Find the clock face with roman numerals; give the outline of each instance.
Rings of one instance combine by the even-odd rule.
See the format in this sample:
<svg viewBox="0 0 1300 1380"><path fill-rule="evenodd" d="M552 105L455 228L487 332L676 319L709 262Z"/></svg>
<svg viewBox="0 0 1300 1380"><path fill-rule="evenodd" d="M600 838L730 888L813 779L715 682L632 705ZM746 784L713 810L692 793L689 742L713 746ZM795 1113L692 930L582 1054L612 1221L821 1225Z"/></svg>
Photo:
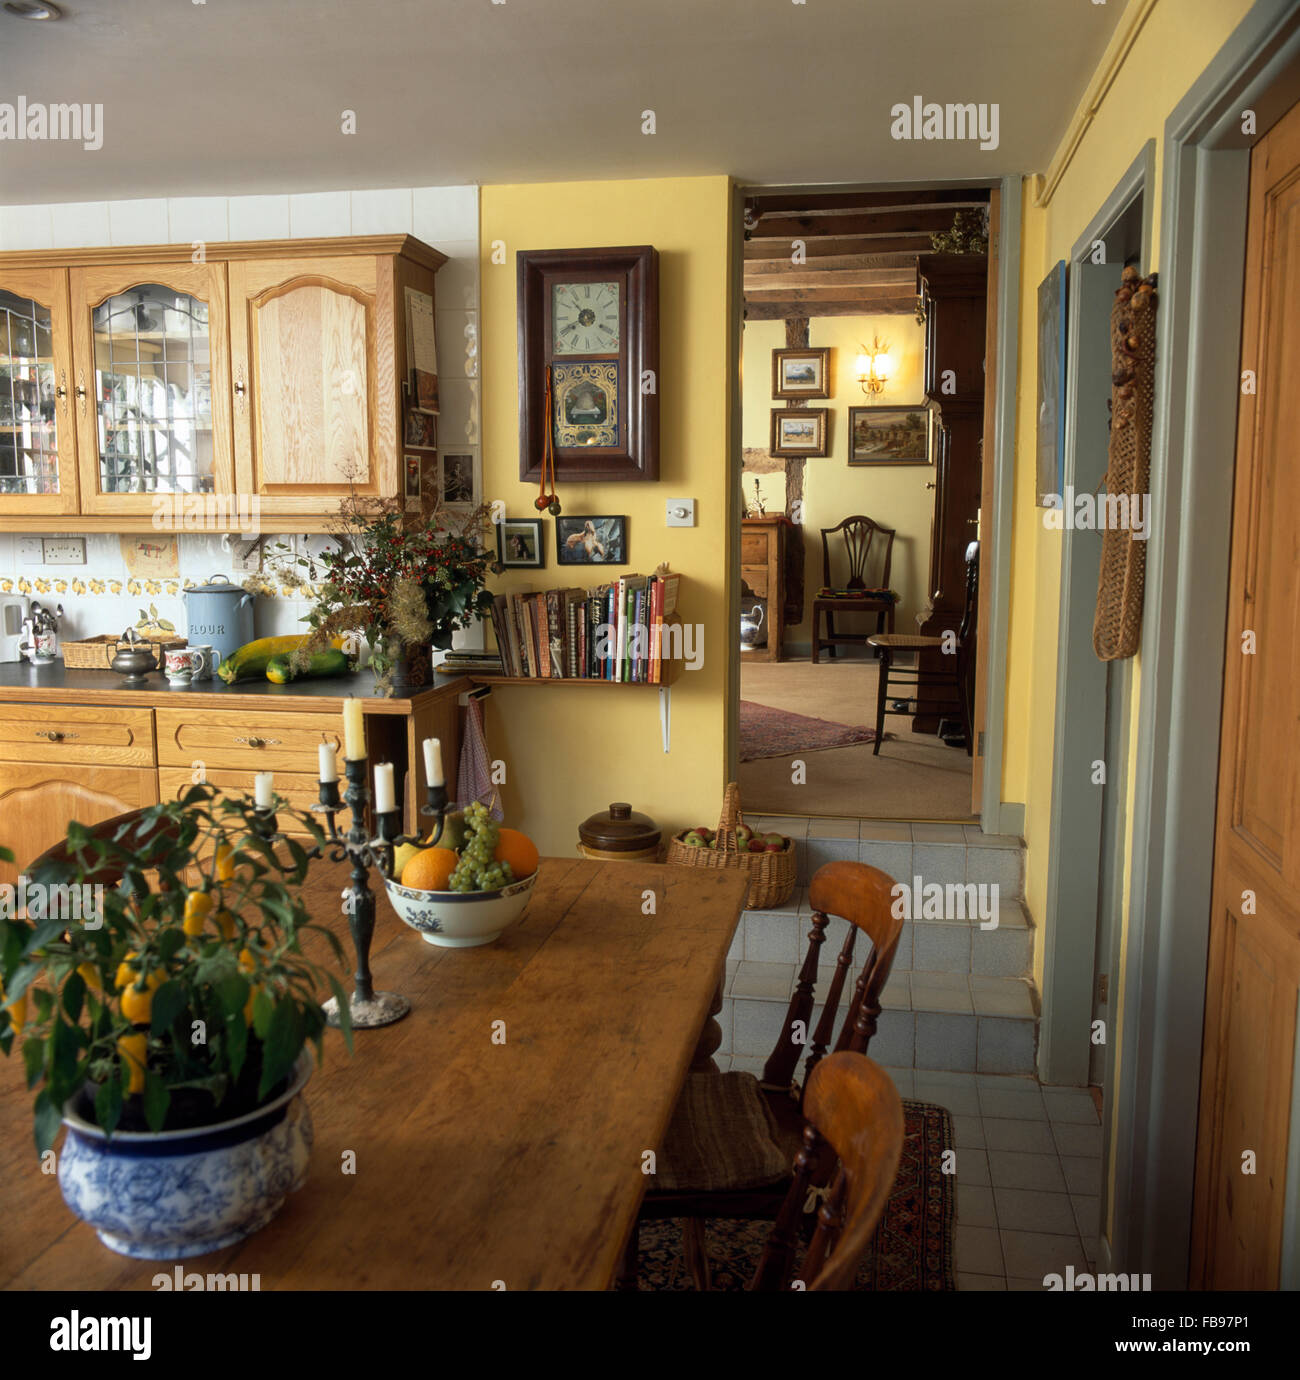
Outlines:
<svg viewBox="0 0 1300 1380"><path fill-rule="evenodd" d="M617 281L559 282L552 286L552 318L553 348L556 355L589 355L612 354L620 351L620 285Z"/></svg>

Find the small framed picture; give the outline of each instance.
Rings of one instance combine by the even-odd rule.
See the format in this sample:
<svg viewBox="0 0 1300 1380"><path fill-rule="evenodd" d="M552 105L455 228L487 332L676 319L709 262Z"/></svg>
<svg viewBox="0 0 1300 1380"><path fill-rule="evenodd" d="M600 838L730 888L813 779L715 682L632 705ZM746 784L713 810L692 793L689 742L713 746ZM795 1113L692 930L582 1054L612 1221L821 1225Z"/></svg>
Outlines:
<svg viewBox="0 0 1300 1380"><path fill-rule="evenodd" d="M817 349L803 348L776 349L772 351L772 397L781 399L830 398L829 347Z"/></svg>
<svg viewBox="0 0 1300 1380"><path fill-rule="evenodd" d="M404 430L404 444L409 447L433 449L437 446L436 426L437 422L436 414L411 409L406 412Z"/></svg>
<svg viewBox="0 0 1300 1380"><path fill-rule="evenodd" d="M850 407L849 412L849 465L856 466L883 464L927 464L930 459L930 428L927 410L920 406L908 408L892 407Z"/></svg>
<svg viewBox="0 0 1300 1380"><path fill-rule="evenodd" d="M625 564L628 560L626 529L628 519L624 516L561 516L556 519L557 562L562 565Z"/></svg>
<svg viewBox="0 0 1300 1380"><path fill-rule="evenodd" d="M498 559L503 566L509 568L539 568L545 566L544 551L544 531L541 519L505 519L497 527Z"/></svg>
<svg viewBox="0 0 1300 1380"><path fill-rule="evenodd" d="M403 457L405 511L420 511L422 504L422 465L421 456L408 454Z"/></svg>
<svg viewBox="0 0 1300 1380"><path fill-rule="evenodd" d="M444 454L441 458L440 501L446 505L472 506L476 503L478 487L474 454Z"/></svg>
<svg viewBox="0 0 1300 1380"><path fill-rule="evenodd" d="M828 453L828 409L772 409L771 416L770 454L779 457L825 457Z"/></svg>

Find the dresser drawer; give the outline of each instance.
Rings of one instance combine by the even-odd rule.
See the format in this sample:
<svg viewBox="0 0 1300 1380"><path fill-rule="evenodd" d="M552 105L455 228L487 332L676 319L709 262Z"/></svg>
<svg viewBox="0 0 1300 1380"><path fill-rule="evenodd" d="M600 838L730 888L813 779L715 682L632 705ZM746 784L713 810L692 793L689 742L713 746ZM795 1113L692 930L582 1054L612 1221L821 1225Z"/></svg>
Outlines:
<svg viewBox="0 0 1300 1380"><path fill-rule="evenodd" d="M246 772L270 770L315 774L319 768L318 749L321 741L333 746L340 776L343 772L341 715L330 713L290 712L259 714L244 712L178 710L159 708L156 712L159 765L192 767L199 761L209 769L232 768Z"/></svg>
<svg viewBox="0 0 1300 1380"><path fill-rule="evenodd" d="M103 707L19 704L0 704L0 761L40 764L53 762L114 766L150 766L154 765L153 710L143 707Z"/></svg>
<svg viewBox="0 0 1300 1380"><path fill-rule="evenodd" d="M770 537L767 532L741 532L741 565L766 565L769 560L769 545Z"/></svg>
<svg viewBox="0 0 1300 1380"><path fill-rule="evenodd" d="M276 795L287 798L290 808L307 813L319 797L319 785L316 777L308 773L277 772L273 784ZM160 767L158 771L158 798L164 802L180 798L195 782L196 773L192 768ZM206 783L236 796L242 793L252 795L253 779L251 773L231 769L206 771ZM277 821L282 832L300 837L309 837L308 831L303 827L302 822L282 814ZM325 815L318 815L317 822L325 829ZM343 820L351 819L345 809L340 816Z"/></svg>

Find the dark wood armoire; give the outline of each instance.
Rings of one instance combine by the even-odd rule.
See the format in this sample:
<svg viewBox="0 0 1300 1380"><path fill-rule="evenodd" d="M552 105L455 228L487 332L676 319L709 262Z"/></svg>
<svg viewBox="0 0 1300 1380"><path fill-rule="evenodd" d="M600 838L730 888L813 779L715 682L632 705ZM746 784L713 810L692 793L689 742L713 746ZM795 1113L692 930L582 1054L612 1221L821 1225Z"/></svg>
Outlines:
<svg viewBox="0 0 1300 1380"><path fill-rule="evenodd" d="M934 423L934 499L928 597L919 617L919 631L936 637L958 629L963 617L966 583L965 553L969 542L977 537L981 490L982 445L985 397L986 300L988 264L986 255L930 254L918 257L918 291L926 316L924 392ZM912 725L917 732L937 732L940 716L934 706L943 700L943 692L927 693L923 683ZM952 668L942 651L922 653L922 670Z"/></svg>

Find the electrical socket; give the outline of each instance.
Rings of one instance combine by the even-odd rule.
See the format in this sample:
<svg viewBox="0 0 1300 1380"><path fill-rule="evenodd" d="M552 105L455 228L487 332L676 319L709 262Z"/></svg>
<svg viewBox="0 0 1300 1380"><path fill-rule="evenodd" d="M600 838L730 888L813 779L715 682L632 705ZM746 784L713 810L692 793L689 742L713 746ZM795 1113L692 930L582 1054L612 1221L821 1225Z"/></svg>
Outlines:
<svg viewBox="0 0 1300 1380"><path fill-rule="evenodd" d="M43 541L40 537L20 538L18 545L20 563L30 565L39 565L44 563L44 554Z"/></svg>
<svg viewBox="0 0 1300 1380"><path fill-rule="evenodd" d="M84 537L71 537L67 538L43 538L42 543L44 563L70 565L86 563L86 542Z"/></svg>

